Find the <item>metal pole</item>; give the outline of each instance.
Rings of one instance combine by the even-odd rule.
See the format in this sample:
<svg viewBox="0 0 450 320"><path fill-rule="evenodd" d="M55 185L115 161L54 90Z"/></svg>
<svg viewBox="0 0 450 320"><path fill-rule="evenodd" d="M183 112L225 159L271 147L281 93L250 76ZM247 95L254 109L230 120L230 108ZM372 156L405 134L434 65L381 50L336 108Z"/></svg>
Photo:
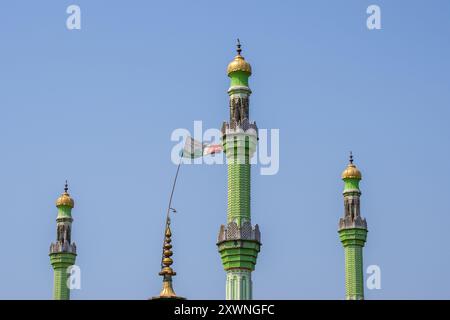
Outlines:
<svg viewBox="0 0 450 320"><path fill-rule="evenodd" d="M180 161L177 167L176 174L173 183L168 205L166 217L166 222L164 230L163 244L162 255L161 263L161 267L163 267L162 259L164 258L164 249L165 237L165 233L169 224L170 224L170 211L173 210L171 206L172 201L177 179L182 161L182 158L183 154L181 154Z"/></svg>

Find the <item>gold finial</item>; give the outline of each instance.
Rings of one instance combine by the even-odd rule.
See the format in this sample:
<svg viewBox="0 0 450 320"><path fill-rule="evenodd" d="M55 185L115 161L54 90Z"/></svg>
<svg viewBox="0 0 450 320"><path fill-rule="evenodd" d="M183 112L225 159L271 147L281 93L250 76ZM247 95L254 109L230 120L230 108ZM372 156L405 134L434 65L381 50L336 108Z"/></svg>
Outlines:
<svg viewBox="0 0 450 320"><path fill-rule="evenodd" d="M174 263L171 257L173 255L171 241L172 243L171 237L172 235L170 227L170 219L168 219L165 232L165 240L163 246L163 253L161 262L161 266L162 268L160 273L158 274L164 276L164 275L175 276L176 274L170 266Z"/></svg>
<svg viewBox="0 0 450 320"><path fill-rule="evenodd" d="M239 39L238 37L236 48L237 54L234 59L234 60L230 62L227 68L227 74L229 75L233 72L240 71L245 72L251 75L252 71L251 66L244 58L241 54L242 50L241 48L241 44Z"/></svg>
<svg viewBox="0 0 450 320"><path fill-rule="evenodd" d="M183 299L177 296L173 288L172 283L172 277L176 275L176 272L170 267L173 263L171 256L173 255L172 248L171 239L172 233L170 227L170 219L168 216L167 219L165 233L165 237L163 247L163 251L161 263L161 272L159 272L159 275L163 276L163 287L160 293L159 297L155 297L154 299Z"/></svg>
<svg viewBox="0 0 450 320"><path fill-rule="evenodd" d="M68 183L66 179L65 183L64 192L56 201L56 205L57 207L62 206L68 206L72 208L74 207L74 200L71 198L69 193L68 192Z"/></svg>
<svg viewBox="0 0 450 320"><path fill-rule="evenodd" d="M362 175L361 173L353 162L353 155L351 151L350 150L349 163L347 167L343 172L342 175L342 179L357 179L361 180L362 179Z"/></svg>

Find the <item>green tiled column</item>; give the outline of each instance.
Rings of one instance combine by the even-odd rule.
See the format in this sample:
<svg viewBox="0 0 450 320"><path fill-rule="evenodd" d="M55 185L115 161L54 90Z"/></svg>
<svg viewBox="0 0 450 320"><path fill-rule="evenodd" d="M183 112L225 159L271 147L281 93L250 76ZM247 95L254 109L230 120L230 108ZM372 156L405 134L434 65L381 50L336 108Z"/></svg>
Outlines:
<svg viewBox="0 0 450 320"><path fill-rule="evenodd" d="M244 164L232 163L228 163L228 199L227 222L236 221L240 226L242 221L250 221L250 187L251 169L249 163ZM245 160L248 162L248 155Z"/></svg>
<svg viewBox="0 0 450 320"><path fill-rule="evenodd" d="M51 263L53 267L54 271L54 277L53 298L56 300L70 300L70 290L67 285L67 281L69 277L67 271L70 266L74 265L76 255L71 253L55 253L50 255Z"/></svg>
<svg viewBox="0 0 450 320"><path fill-rule="evenodd" d="M345 275L346 297L347 300L360 300L364 299L364 282L363 259L363 249L366 238L367 230L354 228L352 229L344 229L339 231L341 241L344 247L345 259Z"/></svg>

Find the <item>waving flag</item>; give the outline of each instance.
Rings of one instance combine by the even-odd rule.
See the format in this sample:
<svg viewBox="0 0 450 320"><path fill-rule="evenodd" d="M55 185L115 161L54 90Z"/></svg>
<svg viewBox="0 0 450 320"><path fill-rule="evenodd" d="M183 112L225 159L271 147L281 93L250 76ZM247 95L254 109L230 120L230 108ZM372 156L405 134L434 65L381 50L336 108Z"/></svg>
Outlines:
<svg viewBox="0 0 450 320"><path fill-rule="evenodd" d="M217 153L222 152L223 148L221 144L204 144L196 140L189 136L188 136L185 143L184 147L182 151L182 156L186 158L190 158L192 159Z"/></svg>

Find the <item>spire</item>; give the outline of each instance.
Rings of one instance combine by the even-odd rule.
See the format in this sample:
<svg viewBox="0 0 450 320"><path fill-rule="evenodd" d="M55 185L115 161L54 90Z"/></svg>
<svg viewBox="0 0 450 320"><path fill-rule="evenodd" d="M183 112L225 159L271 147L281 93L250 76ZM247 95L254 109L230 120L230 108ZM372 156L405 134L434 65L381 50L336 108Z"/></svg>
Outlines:
<svg viewBox="0 0 450 320"><path fill-rule="evenodd" d="M173 259L171 258L173 254L172 249L171 239L172 233L170 227L170 217L167 218L164 241L163 247L163 251L161 263L161 270L159 273L159 275L163 276L163 286L159 296L153 299L184 299L181 297L177 296L173 288L172 283L172 277L176 275L176 272L172 269Z"/></svg>
<svg viewBox="0 0 450 320"><path fill-rule="evenodd" d="M74 207L74 200L71 198L69 193L68 192L68 183L66 179L65 184L64 191L60 197L56 200L56 207L65 206L72 208Z"/></svg>
<svg viewBox="0 0 450 320"><path fill-rule="evenodd" d="M251 66L244 58L241 54L242 50L241 48L241 44L239 39L237 39L236 49L237 53L237 54L233 60L229 64L227 68L227 72L228 76L231 76L231 74L239 71L245 73L246 75L246 80L251 75L252 71Z"/></svg>
<svg viewBox="0 0 450 320"><path fill-rule="evenodd" d="M241 44L239 38L237 38L237 48L236 50L238 55L240 56L242 51L241 46Z"/></svg>
<svg viewBox="0 0 450 320"><path fill-rule="evenodd" d="M361 172L360 171L353 162L354 162L352 151L350 151L349 158L349 163L346 168L343 172L342 175L342 179L352 179L361 180L362 176Z"/></svg>
<svg viewBox="0 0 450 320"><path fill-rule="evenodd" d="M158 274L163 276L166 275L175 276L176 274L170 266L174 263L171 257L173 255L171 241L172 243L171 237L172 235L170 227L170 218L168 218L166 226L165 234L165 238L163 246L163 253L161 262L161 266L162 268L160 273Z"/></svg>

